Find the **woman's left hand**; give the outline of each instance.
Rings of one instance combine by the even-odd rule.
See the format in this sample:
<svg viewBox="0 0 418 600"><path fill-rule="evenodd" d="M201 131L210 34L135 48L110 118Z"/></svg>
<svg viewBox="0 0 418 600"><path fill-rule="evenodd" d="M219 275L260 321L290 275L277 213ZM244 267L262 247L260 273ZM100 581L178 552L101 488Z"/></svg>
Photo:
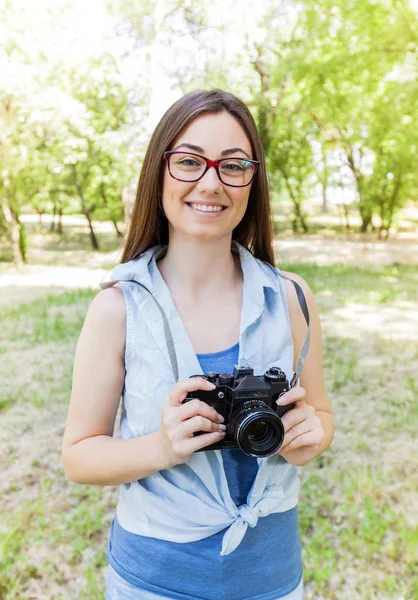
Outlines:
<svg viewBox="0 0 418 600"><path fill-rule="evenodd" d="M296 387L286 392L280 399L280 406L284 406L294 402L296 406L281 417L285 431L285 435L283 443L278 452L285 460L297 466L304 465L317 456L325 434L320 418L317 416L315 408L304 401L306 394L304 387Z"/></svg>

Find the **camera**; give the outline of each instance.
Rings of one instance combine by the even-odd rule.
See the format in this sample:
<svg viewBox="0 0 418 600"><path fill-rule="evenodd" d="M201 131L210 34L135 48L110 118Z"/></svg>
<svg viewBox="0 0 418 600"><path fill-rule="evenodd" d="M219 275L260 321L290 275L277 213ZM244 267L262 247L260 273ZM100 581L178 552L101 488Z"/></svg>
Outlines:
<svg viewBox="0 0 418 600"><path fill-rule="evenodd" d="M261 376L255 376L254 371L249 365L241 364L234 368L233 373L218 373L210 372L204 375L195 375L191 377L202 377L215 384L216 388L210 391L203 391L199 390L188 393L184 403L197 398L211 406L225 418L226 432L224 439L198 451L204 451L239 447L245 454L255 457L267 457L276 453L282 445L285 433L281 417L295 406L294 403L281 407L276 404L277 399L285 392L289 390L290 386L285 374L279 367L271 367ZM200 431L193 434L200 435L205 432Z"/></svg>

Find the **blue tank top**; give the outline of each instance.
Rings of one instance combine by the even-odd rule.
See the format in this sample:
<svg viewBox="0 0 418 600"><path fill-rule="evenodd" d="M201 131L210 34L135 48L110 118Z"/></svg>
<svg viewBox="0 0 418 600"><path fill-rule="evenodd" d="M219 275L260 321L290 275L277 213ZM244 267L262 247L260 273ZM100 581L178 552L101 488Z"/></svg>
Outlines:
<svg viewBox="0 0 418 600"><path fill-rule="evenodd" d="M271 514L259 520L256 527L248 529L242 542L234 552L225 556L219 556L225 530L196 542L178 543L137 535L127 531L119 524L116 516L113 521L107 551L107 559L116 572L124 579L138 589L155 593L164 598L184 600L276 600L292 592L298 585L302 577L301 551L296 508L284 512ZM245 503L258 469L257 459L244 454L240 449L226 449L222 451L225 472L231 496L237 506ZM226 350L210 354L197 354L203 372L231 372L238 361L239 343Z"/></svg>

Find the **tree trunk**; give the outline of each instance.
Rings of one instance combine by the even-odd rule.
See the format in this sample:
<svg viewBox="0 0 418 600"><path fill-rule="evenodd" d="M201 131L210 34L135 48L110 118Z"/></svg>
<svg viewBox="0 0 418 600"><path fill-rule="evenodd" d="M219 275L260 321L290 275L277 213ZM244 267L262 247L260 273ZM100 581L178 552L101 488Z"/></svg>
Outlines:
<svg viewBox="0 0 418 600"><path fill-rule="evenodd" d="M366 233L372 223L373 211L371 207L366 205L363 197L363 205L362 202L362 177L361 173L355 166L353 156L353 152L351 146L345 146L345 150L349 166L355 178L357 185L357 189L359 197L359 210L361 221L361 227L360 229L362 233Z"/></svg>
<svg viewBox="0 0 418 600"><path fill-rule="evenodd" d="M322 174L321 180L322 188L322 213L328 213L327 198L326 191L327 193L328 175L328 168L326 162L326 155L324 150L322 146L323 173Z"/></svg>
<svg viewBox="0 0 418 600"><path fill-rule="evenodd" d="M90 213L86 208L84 211L84 215L85 215L88 222L90 232L90 236L92 247L95 250L99 250L99 244L95 233L93 228L92 221L90 214Z"/></svg>
<svg viewBox="0 0 418 600"><path fill-rule="evenodd" d="M393 222L393 218L395 211L396 200L399 194L401 188L402 182L402 171L401 171L395 182L394 188L392 193L388 207L388 215L385 230L386 228L387 234L385 239L388 239L389 235L389 231Z"/></svg>
<svg viewBox="0 0 418 600"><path fill-rule="evenodd" d="M60 236L61 235L63 234L62 217L63 211L61 207L58 211L58 215L57 232Z"/></svg>
<svg viewBox="0 0 418 600"><path fill-rule="evenodd" d="M265 64L263 57L263 47L259 44L254 44L257 51L257 57L252 63L255 70L259 76L260 80L260 93L258 97L258 127L265 154L267 155L270 147L271 139L270 126L273 109L268 99L268 93L270 89L270 74Z"/></svg>
<svg viewBox="0 0 418 600"><path fill-rule="evenodd" d="M122 232L119 230L117 222L115 219L112 219L112 222L113 224L118 238L121 239L123 236Z"/></svg>
<svg viewBox="0 0 418 600"><path fill-rule="evenodd" d="M90 238L93 250L99 250L99 244L93 228L91 216L89 211L85 202L83 191L78 179L75 165L73 165L73 180L79 196L81 204L82 212L85 216L88 222L90 233Z"/></svg>
<svg viewBox="0 0 418 600"><path fill-rule="evenodd" d="M343 205L343 209L345 218L345 224L347 231L351 231L351 228L349 220L349 205L344 203Z"/></svg>
<svg viewBox="0 0 418 600"><path fill-rule="evenodd" d="M53 210L51 222L50 229L51 232L54 232L55 228L55 224L56 208L56 203L54 202L53 206Z"/></svg>
<svg viewBox="0 0 418 600"><path fill-rule="evenodd" d="M305 218L300 205L300 201L298 201L290 184L287 177L283 171L282 172L286 186L294 206L295 212L295 216L299 222L301 226L304 233L308 233L308 229ZM295 231L295 225L294 228Z"/></svg>
<svg viewBox="0 0 418 600"><path fill-rule="evenodd" d="M39 233L42 233L43 227L42 217L43 215L42 211L38 210L37 209L38 219L38 229Z"/></svg>
<svg viewBox="0 0 418 600"><path fill-rule="evenodd" d="M308 228L299 202L296 202L295 205L296 212L302 227L304 233L308 233Z"/></svg>
<svg viewBox="0 0 418 600"><path fill-rule="evenodd" d="M18 217L10 208L6 202L3 206L3 212L8 223L10 227L11 236L10 234L13 261L18 267L22 267L25 261L25 259L21 252L20 235L20 225Z"/></svg>
<svg viewBox="0 0 418 600"><path fill-rule="evenodd" d="M26 263L26 257L27 243L26 232L24 224L22 223L18 220L19 224L19 247L20 253L22 257L23 262Z"/></svg>
<svg viewBox="0 0 418 600"><path fill-rule="evenodd" d="M361 221L361 227L360 229L361 233L366 233L372 223L372 213L368 210L364 208L360 207L359 209Z"/></svg>
<svg viewBox="0 0 418 600"><path fill-rule="evenodd" d="M103 203L105 207L109 206L108 200L107 202L106 189L104 184L103 181L100 187L101 191L101 196L103 200ZM123 237L123 235L118 228L117 222L115 218L110 217L110 219L115 229L117 236L119 239ZM121 202L122 204L122 199Z"/></svg>

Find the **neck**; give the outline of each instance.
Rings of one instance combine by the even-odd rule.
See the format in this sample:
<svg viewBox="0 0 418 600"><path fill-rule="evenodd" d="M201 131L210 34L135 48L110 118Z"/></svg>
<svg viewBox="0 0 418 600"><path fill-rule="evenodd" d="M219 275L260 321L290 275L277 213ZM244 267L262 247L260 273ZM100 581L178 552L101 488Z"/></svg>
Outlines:
<svg viewBox="0 0 418 600"><path fill-rule="evenodd" d="M170 239L166 255L158 263L159 270L171 291L181 287L184 294L196 299L201 298L208 294L214 294L236 285L242 281L242 274L239 259L231 253L231 236L222 239L206 241L183 238Z"/></svg>

